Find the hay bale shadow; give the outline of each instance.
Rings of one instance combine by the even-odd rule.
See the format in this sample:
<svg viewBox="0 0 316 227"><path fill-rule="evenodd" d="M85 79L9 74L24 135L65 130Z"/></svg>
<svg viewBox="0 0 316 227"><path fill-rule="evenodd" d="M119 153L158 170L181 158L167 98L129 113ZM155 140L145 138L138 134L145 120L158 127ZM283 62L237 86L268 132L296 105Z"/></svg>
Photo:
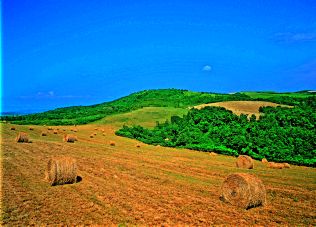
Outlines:
<svg viewBox="0 0 316 227"><path fill-rule="evenodd" d="M78 183L82 181L82 177L81 176L77 176L76 179L76 183Z"/></svg>

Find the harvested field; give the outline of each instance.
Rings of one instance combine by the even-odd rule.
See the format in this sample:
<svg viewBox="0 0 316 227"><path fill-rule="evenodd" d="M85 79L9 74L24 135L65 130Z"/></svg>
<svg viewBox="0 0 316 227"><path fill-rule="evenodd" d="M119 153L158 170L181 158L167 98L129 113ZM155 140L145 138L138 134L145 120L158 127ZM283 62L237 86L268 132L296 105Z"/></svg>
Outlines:
<svg viewBox="0 0 316 227"><path fill-rule="evenodd" d="M3 124L1 128L2 132L1 148L2 172L2 213L1 224L13 226L44 225L145 225L149 226L166 224L174 225L208 226L213 225L247 226L251 225L272 226L286 225L295 226L311 226L316 225L316 212L315 208L316 194L316 172L314 168L291 165L291 168L277 169L271 169L259 161L254 161L255 169L240 169L235 166L236 158L222 155L212 157L206 152L200 152L184 149L177 149L141 144L141 148L137 148L138 141L116 136L112 125L103 125L105 136L96 137L90 140L89 136L94 129L95 125L78 126L78 143L64 143L61 135L52 134L47 137L42 137L39 132L47 130L47 127L34 126L35 130L29 132L32 143L15 143L16 131L11 131L9 125ZM267 194L267 205L247 210L222 202L219 198L221 194L221 187L227 176L232 173L250 173L260 178L265 186ZM81 178L80 182L74 184L60 185L52 187L44 178L48 159L56 156L66 156L76 159L78 167L78 174ZM28 126L17 126L20 131L28 131ZM109 146L109 141L114 141L118 146ZM62 126L69 131L72 127Z"/></svg>
<svg viewBox="0 0 316 227"><path fill-rule="evenodd" d="M266 107L266 106L277 107L277 106L288 107L290 108L291 106L276 104L276 103L261 101L227 101L225 102L221 102L205 104L194 106L194 108L199 109L201 109L207 106L212 106L223 107L226 109L230 110L237 115L246 114L250 116L254 114L258 120L259 116L260 116L259 109L261 106Z"/></svg>

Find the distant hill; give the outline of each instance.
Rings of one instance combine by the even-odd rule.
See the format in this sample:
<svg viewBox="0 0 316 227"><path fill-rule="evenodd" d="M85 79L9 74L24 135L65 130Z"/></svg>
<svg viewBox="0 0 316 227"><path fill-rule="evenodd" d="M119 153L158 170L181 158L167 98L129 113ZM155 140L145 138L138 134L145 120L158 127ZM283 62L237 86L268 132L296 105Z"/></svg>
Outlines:
<svg viewBox="0 0 316 227"><path fill-rule="evenodd" d="M229 94L225 94L206 92L195 92L186 90L172 89L159 89L155 90L146 90L134 93L116 100L95 105L87 106L77 106L62 108L35 114L31 114L20 116L2 116L1 120L9 121L15 124L50 125L64 125L85 124L99 120L105 117L120 113L125 113L145 107L169 107L185 109L189 107L201 104L212 103L226 101L245 101L250 100L269 101L282 104L293 105L298 105L301 101L302 98L315 97L314 93L307 92L297 93L283 93L257 92L245 92Z"/></svg>
<svg viewBox="0 0 316 227"><path fill-rule="evenodd" d="M17 124L50 125L63 125L84 124L96 121L108 116L119 113L124 113L146 107L165 107L186 108L189 106L205 103L234 100L246 100L250 98L246 95L238 93L232 95L226 94L221 94L202 92L195 92L186 90L170 89L160 89L156 90L146 90L134 93L128 96L109 102L88 106L76 106L57 109L41 113L21 116L9 116L1 117L1 119Z"/></svg>

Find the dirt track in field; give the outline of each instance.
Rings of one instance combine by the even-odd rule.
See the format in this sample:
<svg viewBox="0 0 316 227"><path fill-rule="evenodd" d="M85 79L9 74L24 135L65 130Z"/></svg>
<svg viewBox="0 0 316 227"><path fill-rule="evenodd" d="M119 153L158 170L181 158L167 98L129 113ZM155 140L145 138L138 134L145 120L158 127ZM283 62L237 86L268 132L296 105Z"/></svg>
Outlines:
<svg viewBox="0 0 316 227"><path fill-rule="evenodd" d="M287 225L316 225L316 170L312 168L293 166L289 169L276 170L266 168L264 164L256 161L254 170L243 170L235 168L235 158L221 155L211 156L207 153L188 150L159 147L141 144L140 148L136 148L137 141L115 136L113 127L91 125L79 126L77 134L79 141L73 144L62 142L62 135L73 127L53 127L60 128L59 132L56 136L50 130L47 137L40 136L40 132L45 128L41 126L34 126L34 131L29 131L27 126L16 126L16 131L11 131L9 125L4 124L2 128L2 157L3 174L2 181L2 204L3 208L2 225L39 225L66 224L73 225L96 224L108 225L112 224L149 225L199 225L203 226L220 224L229 225L262 225L266 226ZM236 172L246 172L255 174L262 179L267 189L268 206L244 210L224 203L219 200L221 184L227 175ZM75 184L51 187L44 179L47 161L51 156L67 155L77 159L79 170L78 174L83 180ZM13 140L18 131L28 131L33 143L23 144L17 143ZM88 136L94 132L98 132L94 139ZM110 146L108 141L115 141L117 146ZM101 129L105 130L105 136L102 135Z"/></svg>
<svg viewBox="0 0 316 227"><path fill-rule="evenodd" d="M284 107L288 107L290 108L291 106L276 104L276 103L261 101L227 101L225 102L221 102L205 104L194 106L194 108L199 109L201 109L207 106L212 106L223 107L226 109L230 110L237 115L246 114L250 116L253 114L255 115L257 119L258 119L260 115L259 110L260 106L265 107L269 106L273 107L280 106Z"/></svg>

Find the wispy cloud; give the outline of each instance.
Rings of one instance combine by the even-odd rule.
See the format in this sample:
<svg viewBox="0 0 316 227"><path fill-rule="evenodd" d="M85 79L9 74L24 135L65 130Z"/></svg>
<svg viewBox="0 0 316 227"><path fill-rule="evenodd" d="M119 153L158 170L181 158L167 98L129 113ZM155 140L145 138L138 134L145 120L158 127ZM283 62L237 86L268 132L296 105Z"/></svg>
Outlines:
<svg viewBox="0 0 316 227"><path fill-rule="evenodd" d="M307 42L316 41L316 32L300 32L302 33L296 32L284 32L282 33L277 33L273 35L273 38L276 42L281 43L296 43Z"/></svg>
<svg viewBox="0 0 316 227"><path fill-rule="evenodd" d="M205 65L204 67L203 65L202 71L211 71L212 69L213 68L209 65Z"/></svg>
<svg viewBox="0 0 316 227"><path fill-rule="evenodd" d="M62 99L69 99L86 98L91 98L91 96L89 95L56 95L54 91L42 92L44 91L40 91L35 94L19 96L19 98L26 99L43 99L47 98Z"/></svg>
<svg viewBox="0 0 316 227"><path fill-rule="evenodd" d="M316 59L312 60L301 65L297 67L295 71L298 73L300 73L302 75L308 76L308 77L316 79Z"/></svg>

